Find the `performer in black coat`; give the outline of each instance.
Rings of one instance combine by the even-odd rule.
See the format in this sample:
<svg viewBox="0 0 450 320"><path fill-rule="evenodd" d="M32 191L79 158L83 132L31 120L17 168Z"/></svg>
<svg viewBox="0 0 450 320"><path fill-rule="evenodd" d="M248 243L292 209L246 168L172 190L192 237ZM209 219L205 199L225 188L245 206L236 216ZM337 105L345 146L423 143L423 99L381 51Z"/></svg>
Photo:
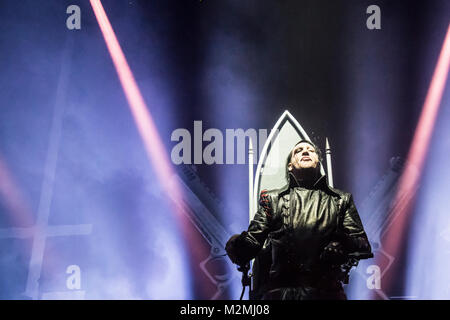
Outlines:
<svg viewBox="0 0 450 320"><path fill-rule="evenodd" d="M226 246L227 253L233 263L243 266L260 254L264 244L269 250L268 274L263 283L258 283L261 299L347 299L341 283L346 281L351 266L357 264L358 259L372 257L371 248L357 211L351 194L328 186L326 177L320 174L320 150L311 142L303 140L296 144L287 158L286 173L288 184L280 189L261 192L258 211L249 226L248 230L231 237Z"/></svg>

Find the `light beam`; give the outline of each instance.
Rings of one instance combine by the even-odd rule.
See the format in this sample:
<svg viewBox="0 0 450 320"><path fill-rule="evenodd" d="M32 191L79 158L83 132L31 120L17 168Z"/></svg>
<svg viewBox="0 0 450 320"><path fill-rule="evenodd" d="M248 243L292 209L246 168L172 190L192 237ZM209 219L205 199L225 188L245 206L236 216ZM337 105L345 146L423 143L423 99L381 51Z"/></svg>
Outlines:
<svg viewBox="0 0 450 320"><path fill-rule="evenodd" d="M404 238L409 216L415 193L417 189L423 168L438 112L448 74L450 62L450 24L447 31L439 57L432 78L422 110L408 154L404 171L400 178L394 201L394 203L400 204L391 209L396 211L394 217L386 227L387 231L383 237L385 250L394 257L399 257L403 238ZM383 286L389 287L392 283L392 277L394 276L395 268L394 271L387 272L383 279Z"/></svg>
<svg viewBox="0 0 450 320"><path fill-rule="evenodd" d="M193 232L187 218L187 209L184 203L181 188L174 178L174 172L171 166L171 161L165 149L160 136L157 130L151 115L143 98L113 29L102 5L100 0L90 0L90 2L112 59L130 108L132 114L145 148L148 157L155 170L159 182L168 198L172 207L173 211L176 215L176 220L189 248L189 252L193 258L192 262L199 263L203 258L204 253L202 241L197 233Z"/></svg>

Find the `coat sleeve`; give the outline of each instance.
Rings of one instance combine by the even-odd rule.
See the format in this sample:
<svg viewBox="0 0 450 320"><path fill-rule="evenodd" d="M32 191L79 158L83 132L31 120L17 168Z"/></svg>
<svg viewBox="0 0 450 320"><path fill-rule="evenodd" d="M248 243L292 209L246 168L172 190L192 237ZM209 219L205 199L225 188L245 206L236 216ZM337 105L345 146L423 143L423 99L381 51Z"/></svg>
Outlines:
<svg viewBox="0 0 450 320"><path fill-rule="evenodd" d="M342 223L343 244L345 247L348 253L353 254L357 256L366 256L366 257L371 255L371 247L364 229L353 199L351 193L347 198L344 209Z"/></svg>
<svg viewBox="0 0 450 320"><path fill-rule="evenodd" d="M272 198L265 189L261 193L259 200L259 208L249 226L247 231L242 232L236 240L233 246L234 248L234 252L240 265L244 264L257 256L259 252L262 248L267 237L271 230L272 226L273 215L275 211L274 208Z"/></svg>

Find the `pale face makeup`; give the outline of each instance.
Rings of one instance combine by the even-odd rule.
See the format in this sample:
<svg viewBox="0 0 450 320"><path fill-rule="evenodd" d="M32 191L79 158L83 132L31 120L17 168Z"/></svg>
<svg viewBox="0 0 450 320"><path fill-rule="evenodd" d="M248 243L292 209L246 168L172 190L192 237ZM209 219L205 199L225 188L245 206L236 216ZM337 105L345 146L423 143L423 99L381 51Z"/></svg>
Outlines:
<svg viewBox="0 0 450 320"><path fill-rule="evenodd" d="M296 169L317 168L319 161L318 155L314 147L310 144L306 142L302 142L297 144L292 151L291 156L291 161L288 165L288 170L291 171L295 168Z"/></svg>

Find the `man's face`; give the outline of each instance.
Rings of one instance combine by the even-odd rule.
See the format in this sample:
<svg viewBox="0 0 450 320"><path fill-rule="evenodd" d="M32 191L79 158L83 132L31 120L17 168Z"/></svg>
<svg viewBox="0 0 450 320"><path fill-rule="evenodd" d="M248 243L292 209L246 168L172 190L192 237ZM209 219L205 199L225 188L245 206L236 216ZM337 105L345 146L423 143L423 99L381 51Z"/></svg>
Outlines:
<svg viewBox="0 0 450 320"><path fill-rule="evenodd" d="M315 149L312 145L306 142L301 142L294 147L291 153L291 161L288 165L288 170L291 171L295 169L318 168L319 159Z"/></svg>

